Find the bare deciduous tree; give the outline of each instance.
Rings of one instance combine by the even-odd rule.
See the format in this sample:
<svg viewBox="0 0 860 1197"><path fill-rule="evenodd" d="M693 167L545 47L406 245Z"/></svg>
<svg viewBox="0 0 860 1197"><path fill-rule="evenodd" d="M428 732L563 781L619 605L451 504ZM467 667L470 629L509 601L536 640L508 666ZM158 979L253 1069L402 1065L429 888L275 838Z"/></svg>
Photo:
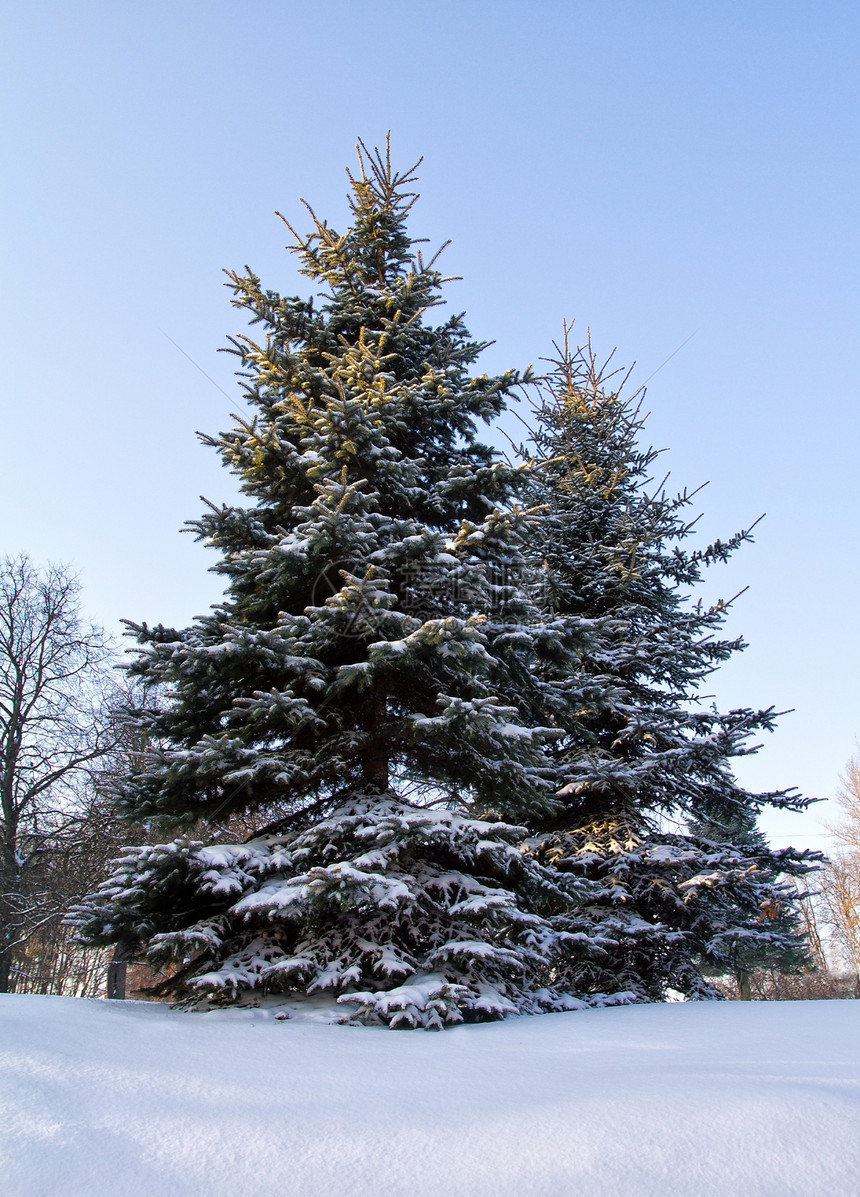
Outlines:
<svg viewBox="0 0 860 1197"><path fill-rule="evenodd" d="M832 829L841 845L847 850L854 853L860 861L860 753L849 761L837 797L842 815L841 822Z"/></svg>
<svg viewBox="0 0 860 1197"><path fill-rule="evenodd" d="M834 853L823 873L821 885L821 901L833 943L844 964L851 968L854 973L860 975L860 859L845 852Z"/></svg>
<svg viewBox="0 0 860 1197"><path fill-rule="evenodd" d="M111 650L101 629L85 623L80 612L78 580L65 568L53 565L40 573L25 555L0 560L0 992L8 992L13 955L58 915L67 900L50 862L79 830L81 788L89 771L111 746L112 734L100 700Z"/></svg>
<svg viewBox="0 0 860 1197"><path fill-rule="evenodd" d="M828 928L832 942L843 963L851 969L855 976L860 977L860 754L849 760L837 798L841 812L841 821L830 829L838 845L822 875L820 898L823 916Z"/></svg>

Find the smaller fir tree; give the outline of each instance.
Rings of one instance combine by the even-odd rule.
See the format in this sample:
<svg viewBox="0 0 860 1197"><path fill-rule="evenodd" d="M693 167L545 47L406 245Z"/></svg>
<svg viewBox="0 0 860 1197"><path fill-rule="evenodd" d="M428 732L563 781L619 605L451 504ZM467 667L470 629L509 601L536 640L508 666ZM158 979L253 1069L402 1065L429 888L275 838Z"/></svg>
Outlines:
<svg viewBox="0 0 860 1197"><path fill-rule="evenodd" d="M692 998L719 996L704 974L745 971L753 960L778 959L786 969L801 969L808 962L795 912L797 889L785 880L814 868L817 853L770 849L756 825L762 807L803 810L808 802L791 791L750 794L734 778L731 761L754 750L749 738L773 727L775 712L744 709L721 712L700 700L700 684L723 662L744 647L743 640L720 637L728 603L706 606L690 599L708 566L725 560L751 537L751 529L697 551L684 547L696 521L687 519L691 494L669 495L651 476L657 452L637 445L643 422L639 407L597 367L590 345L573 350L566 326L564 341L537 405L536 457L532 454L535 499L547 507L538 556L548 617L597 621L598 630L580 654L578 673L553 679L562 702L565 733L551 748L562 810L548 817L531 844L538 858L564 874L597 887L567 926L606 950L571 961L570 985L582 992L632 991L641 1000L662 1000L670 988Z"/></svg>

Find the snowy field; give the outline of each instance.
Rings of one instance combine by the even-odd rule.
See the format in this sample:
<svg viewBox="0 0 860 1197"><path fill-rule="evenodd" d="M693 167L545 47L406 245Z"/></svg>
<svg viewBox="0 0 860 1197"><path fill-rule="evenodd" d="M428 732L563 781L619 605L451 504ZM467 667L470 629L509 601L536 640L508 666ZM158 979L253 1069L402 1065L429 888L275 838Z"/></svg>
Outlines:
<svg viewBox="0 0 860 1197"><path fill-rule="evenodd" d="M0 999L0 1186L5 1197L516 1197L731 1195L735 1197L856 1197L860 1192L860 1002L668 1004L549 1015L429 1033L333 1026L302 1019L276 1021L268 1011L233 1011L191 1016L154 1004L3 995Z"/></svg>

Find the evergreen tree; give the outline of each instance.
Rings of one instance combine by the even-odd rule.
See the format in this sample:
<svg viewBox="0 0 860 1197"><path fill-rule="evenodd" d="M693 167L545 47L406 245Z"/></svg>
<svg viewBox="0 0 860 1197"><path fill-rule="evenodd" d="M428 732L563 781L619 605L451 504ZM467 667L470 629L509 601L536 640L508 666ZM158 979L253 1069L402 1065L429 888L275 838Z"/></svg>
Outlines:
<svg viewBox="0 0 860 1197"><path fill-rule="evenodd" d="M793 905L797 890L779 877L806 873L816 854L771 850L755 824L763 806L802 810L808 803L793 792L747 793L732 774L732 760L751 752L750 737L773 726L775 712L744 709L721 713L700 700L700 684L744 643L720 635L728 604L705 605L690 599L709 565L726 560L750 535L751 529L699 550L684 547L696 521L688 518L691 494L670 495L651 475L657 452L638 446L643 421L639 409L597 366L590 345L574 351L566 326L564 343L537 405L535 496L547 509L539 545L545 606L555 618L598 620L600 630L580 652L581 675L557 675L555 683L567 710L560 720L566 734L551 747L562 810L549 816L531 844L539 859L596 886L568 927L602 943L606 953L572 961L572 983L583 992L629 990L643 1000L660 1000L671 987L690 997L717 996L704 973L745 972L752 961L779 960L785 968L799 969L807 962Z"/></svg>
<svg viewBox="0 0 860 1197"><path fill-rule="evenodd" d="M220 556L215 569L227 580L224 603L186 629L130 625L141 647L130 670L157 700L126 717L151 746L140 767L117 787L116 801L130 818L189 833L216 819L251 820L258 831L245 844L210 844L182 836L167 844L128 849L113 876L76 916L85 936L95 943L122 942L172 974L163 991L185 1001L242 1001L268 994L333 993L360 1019L424 1026L573 1004L556 982L560 960L580 951L583 937L560 926L584 885L543 865L517 848L527 822L546 817L555 805L544 745L558 730L540 722L540 659L561 651L525 591L521 542L531 517L513 502L517 474L477 439L476 421L496 417L520 375L472 376L469 371L484 346L470 339L459 315L434 325L427 316L441 300L436 257L426 263L405 230L415 169L397 175L387 156L361 148L351 187L351 224L342 235L314 216L310 237L293 234L302 272L322 288L322 304L265 290L253 272L228 275L235 303L266 335L234 339L251 414L219 437L205 439L239 477L248 506L212 507L192 527Z"/></svg>

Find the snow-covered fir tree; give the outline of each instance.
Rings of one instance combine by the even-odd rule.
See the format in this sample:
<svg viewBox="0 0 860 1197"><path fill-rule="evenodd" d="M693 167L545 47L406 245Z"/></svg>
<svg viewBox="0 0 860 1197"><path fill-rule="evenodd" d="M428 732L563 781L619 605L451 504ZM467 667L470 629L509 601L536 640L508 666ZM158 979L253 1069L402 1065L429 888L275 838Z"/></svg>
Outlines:
<svg viewBox="0 0 860 1197"><path fill-rule="evenodd" d="M600 620L600 629L579 656L583 676L561 674L555 681L566 702L565 736L550 746L563 810L550 816L531 844L538 858L563 873L598 885L568 926L603 945L605 952L572 962L571 985L583 992L633 991L641 1000L661 1000L671 988L691 997L717 996L706 974L733 972L741 976L753 961L769 960L797 970L807 961L794 910L796 890L784 877L804 874L818 854L770 850L756 823L763 806L800 810L808 803L793 792L749 793L734 779L732 761L756 749L750 738L773 726L775 712L744 709L720 712L701 698L701 682L745 644L721 635L727 604L704 605L693 597L708 566L723 561L750 537L750 529L700 550L684 546L696 521L689 518L691 495L671 495L652 473L658 452L638 445L643 423L639 407L598 368L590 345L574 350L566 326L564 342L536 405L535 499L547 505L537 552L546 609L557 618Z"/></svg>
<svg viewBox="0 0 860 1197"><path fill-rule="evenodd" d="M293 235L302 270L321 290L322 300L280 297L249 271L228 276L235 303L264 333L235 339L249 412L220 437L204 438L240 478L247 506L212 506L192 527L220 556L215 568L226 580L225 601L187 629L131 625L140 647L131 670L155 700L126 716L151 747L140 768L117 787L117 802L129 817L181 834L170 842L127 849L113 876L76 916L83 933L93 943L120 942L169 974L162 991L187 1002L220 1003L319 993L339 999L347 1015L397 1026L428 1026L577 1004L558 979L572 971L561 963L590 949L569 913L589 886L519 850L527 828L554 810L554 776L544 746L559 730L542 722L541 658L564 656L580 625L544 626L523 584L522 538L532 517L513 502L517 473L477 440L476 421L496 417L520 375L471 376L480 350L457 315L431 323L443 279L405 231L415 172L394 173L388 156L361 148L351 187L351 224L342 234L314 216L310 236ZM206 843L206 825L226 818L250 821L256 831L246 843Z"/></svg>

